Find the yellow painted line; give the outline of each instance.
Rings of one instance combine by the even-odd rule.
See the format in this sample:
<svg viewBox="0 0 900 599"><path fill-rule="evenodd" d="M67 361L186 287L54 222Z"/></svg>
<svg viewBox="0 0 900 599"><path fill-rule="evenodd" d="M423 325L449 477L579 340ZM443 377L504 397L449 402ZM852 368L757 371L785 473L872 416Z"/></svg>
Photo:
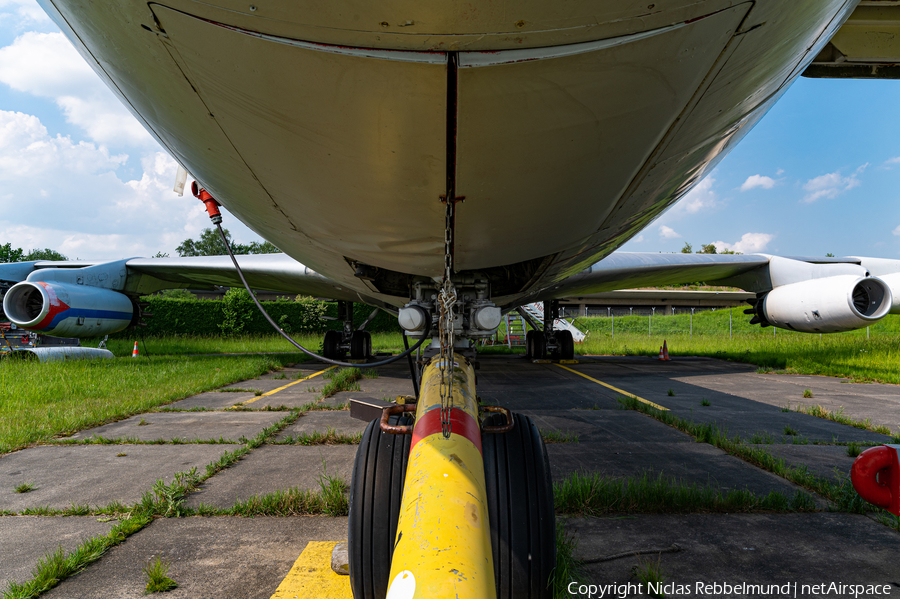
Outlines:
<svg viewBox="0 0 900 599"><path fill-rule="evenodd" d="M315 542L309 542L270 599L306 599L310 598L325 599L352 599L352 595L349 576L336 574L331 568L331 557L333 549L337 542Z"/></svg>
<svg viewBox="0 0 900 599"><path fill-rule="evenodd" d="M561 364L557 364L559 367L583 377L591 381L601 385L617 392L660 410L669 411L668 409L660 405L613 386L575 370L567 367Z"/></svg>
<svg viewBox="0 0 900 599"><path fill-rule="evenodd" d="M337 367L338 366L331 366L323 370L312 374L308 376L258 396L246 401L235 405L245 406L262 398L272 395L290 387L315 377L324 373Z"/></svg>

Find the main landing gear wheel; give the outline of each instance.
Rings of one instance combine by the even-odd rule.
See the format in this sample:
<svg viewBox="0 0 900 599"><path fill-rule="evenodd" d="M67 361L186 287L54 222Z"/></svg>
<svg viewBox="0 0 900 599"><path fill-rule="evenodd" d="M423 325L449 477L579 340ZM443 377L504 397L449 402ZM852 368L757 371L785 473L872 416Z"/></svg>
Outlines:
<svg viewBox="0 0 900 599"><path fill-rule="evenodd" d="M537 428L527 416L514 413L515 427L507 433L482 433L482 441L491 539L498 599L551 599L552 592L548 585L556 560L555 518L549 460L543 441ZM489 416L487 424L500 424L503 418L500 414Z"/></svg>
<svg viewBox="0 0 900 599"><path fill-rule="evenodd" d="M559 358L562 360L574 360L574 340L571 331L565 330L555 332L559 351Z"/></svg>
<svg viewBox="0 0 900 599"><path fill-rule="evenodd" d="M412 436L383 433L380 428L380 419L370 422L363 435L355 459L349 495L348 549L351 588L354 599L385 599L389 582L390 569ZM408 425L412 423L412 418L395 416L390 417L390 424Z"/></svg>
<svg viewBox="0 0 900 599"><path fill-rule="evenodd" d="M544 359L546 354L546 343L544 333L538 330L530 330L526 335L526 357L533 359Z"/></svg>
<svg viewBox="0 0 900 599"><path fill-rule="evenodd" d="M365 359L371 356L371 337L369 333L365 331L354 331L351 336L350 340L351 354L351 359Z"/></svg>
<svg viewBox="0 0 900 599"><path fill-rule="evenodd" d="M322 354L325 358L332 359L339 359L342 357L340 347L342 339L342 334L338 331L327 331L324 336L323 343Z"/></svg>

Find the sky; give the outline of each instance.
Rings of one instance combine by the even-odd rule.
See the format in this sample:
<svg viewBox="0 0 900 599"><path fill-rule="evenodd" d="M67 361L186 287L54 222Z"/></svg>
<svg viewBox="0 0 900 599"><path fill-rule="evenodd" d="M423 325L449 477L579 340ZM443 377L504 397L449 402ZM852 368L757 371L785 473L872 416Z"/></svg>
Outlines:
<svg viewBox="0 0 900 599"><path fill-rule="evenodd" d="M166 253L174 256L177 245L211 225L200 203L188 193L181 198L173 192L177 166L104 85L33 0L0 0L0 242L28 250L49 247L75 259L110 259ZM900 81L799 80L734 150L682 200L622 248L629 251L678 252L687 241L697 250L704 244L715 243L719 249L787 255L861 255L900 259L900 113L892 108L900 104ZM261 239L226 212L225 224L238 242L247 243Z"/></svg>

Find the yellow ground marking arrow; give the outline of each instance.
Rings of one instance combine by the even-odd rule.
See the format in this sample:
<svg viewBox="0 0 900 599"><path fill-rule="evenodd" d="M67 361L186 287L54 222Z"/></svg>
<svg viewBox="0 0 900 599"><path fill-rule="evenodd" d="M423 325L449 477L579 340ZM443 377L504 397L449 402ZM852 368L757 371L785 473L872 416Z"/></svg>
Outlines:
<svg viewBox="0 0 900 599"><path fill-rule="evenodd" d="M331 568L331 557L333 549L337 542L309 542L288 573L270 599L305 599L309 598L324 599L352 599L352 595L349 576L336 574Z"/></svg>
<svg viewBox="0 0 900 599"><path fill-rule="evenodd" d="M559 367L583 377L593 382L629 397L660 410L669 411L668 409L660 405L613 386L568 367L558 364Z"/></svg>
<svg viewBox="0 0 900 599"><path fill-rule="evenodd" d="M338 366L330 366L330 367L288 384L268 392L262 394L251 399L234 405L242 407L268 396L272 395L290 387L315 377L324 373L337 367Z"/></svg>

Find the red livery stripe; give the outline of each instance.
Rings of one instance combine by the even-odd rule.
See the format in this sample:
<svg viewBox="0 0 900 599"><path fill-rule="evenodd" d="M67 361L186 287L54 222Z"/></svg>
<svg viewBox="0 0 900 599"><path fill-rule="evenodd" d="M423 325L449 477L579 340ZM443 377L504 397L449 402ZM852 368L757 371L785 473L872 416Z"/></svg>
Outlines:
<svg viewBox="0 0 900 599"><path fill-rule="evenodd" d="M480 453L483 453L482 449L480 428L476 419L462 409L452 408L450 412L451 434L460 435L466 438L474 444ZM415 425L411 445L411 451L419 441L433 434L440 434L442 430L441 423L440 408L436 407L427 411L423 416L418 419Z"/></svg>

